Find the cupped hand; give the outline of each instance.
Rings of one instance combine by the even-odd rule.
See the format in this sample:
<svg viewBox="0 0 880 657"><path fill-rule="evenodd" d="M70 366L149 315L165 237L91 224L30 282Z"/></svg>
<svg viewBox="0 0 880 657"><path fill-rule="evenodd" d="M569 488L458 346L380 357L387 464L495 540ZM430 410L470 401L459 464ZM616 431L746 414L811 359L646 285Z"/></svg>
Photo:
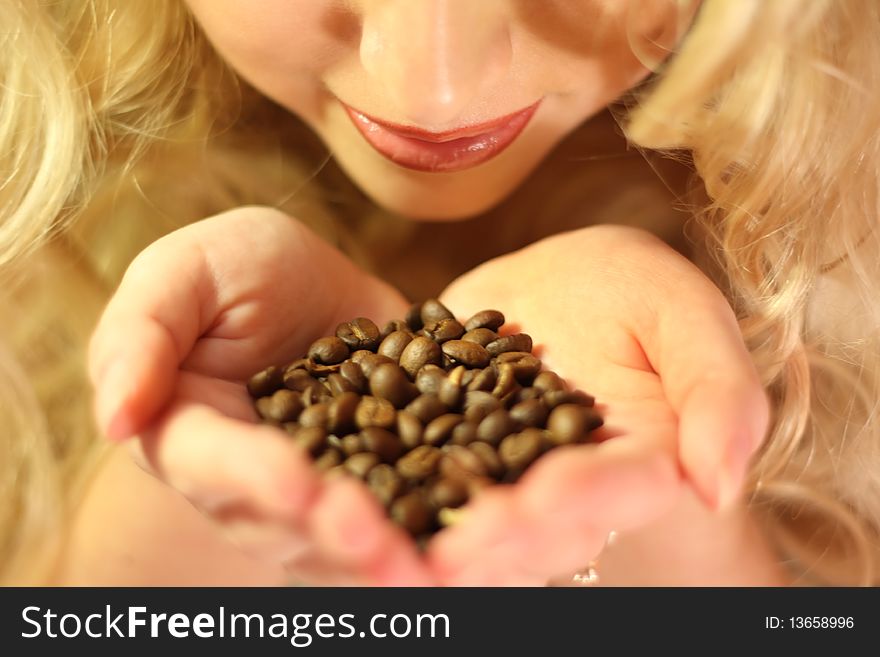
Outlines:
<svg viewBox="0 0 880 657"><path fill-rule="evenodd" d="M630 228L599 226L555 236L487 263L454 281L440 299L461 318L489 306L501 309L517 328L532 335L544 364L576 387L594 395L606 424L595 433L599 443L554 449L535 463L515 486L497 486L480 494L467 509L464 521L439 533L428 553L434 571L442 583L472 585L543 584L551 577L580 569L601 551L610 530L636 529L671 511L685 486L691 486L710 508L729 505L737 498L748 460L763 440L768 421L768 404L731 309L720 292L695 266L653 236Z"/></svg>
<svg viewBox="0 0 880 657"><path fill-rule="evenodd" d="M338 323L361 315L380 321L403 316L408 304L398 292L364 272L298 222L269 208L243 207L191 225L156 241L134 260L100 320L90 345L89 368L99 426L111 440L139 437L132 443L138 464L173 487L221 525L238 546L262 558L285 564L293 575L311 583L424 584L432 582L410 539L386 520L382 508L357 481L321 479L306 453L275 428L259 425L244 383L254 372L271 364L284 364L303 354L313 339L333 333Z"/></svg>

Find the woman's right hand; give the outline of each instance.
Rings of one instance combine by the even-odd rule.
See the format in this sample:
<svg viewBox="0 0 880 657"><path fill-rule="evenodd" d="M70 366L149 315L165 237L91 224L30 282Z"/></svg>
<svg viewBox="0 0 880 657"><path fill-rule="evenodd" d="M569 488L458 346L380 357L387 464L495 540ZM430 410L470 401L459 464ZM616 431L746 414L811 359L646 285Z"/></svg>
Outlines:
<svg viewBox="0 0 880 657"><path fill-rule="evenodd" d="M138 437L131 445L139 465L183 494L191 503L217 521L236 544L248 553L285 565L293 576L309 583L392 585L423 585L433 583L411 540L387 520L383 510L362 485L343 477L325 481L313 467L307 454L277 429L259 425L244 383L253 373L269 365L287 362L303 354L314 339L333 333L337 324L361 315L380 321L403 316L409 304L396 290L364 272L298 222L272 208L242 207L185 227L153 243L133 261L100 320L90 343L89 371L96 395L96 412L100 428L112 441Z"/></svg>

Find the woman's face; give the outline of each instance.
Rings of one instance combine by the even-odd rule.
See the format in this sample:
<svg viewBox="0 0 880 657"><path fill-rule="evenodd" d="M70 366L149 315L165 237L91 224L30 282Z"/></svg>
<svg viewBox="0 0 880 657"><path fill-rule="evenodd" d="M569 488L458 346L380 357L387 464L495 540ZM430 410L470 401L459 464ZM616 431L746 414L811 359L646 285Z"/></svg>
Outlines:
<svg viewBox="0 0 880 657"><path fill-rule="evenodd" d="M565 135L649 74L631 49L627 33L656 62L667 56L692 18L699 3L676 0L258 0L186 0L190 8L219 53L246 81L305 121L321 137L350 177L379 204L409 217L427 219L453 219L475 215L505 198Z"/></svg>

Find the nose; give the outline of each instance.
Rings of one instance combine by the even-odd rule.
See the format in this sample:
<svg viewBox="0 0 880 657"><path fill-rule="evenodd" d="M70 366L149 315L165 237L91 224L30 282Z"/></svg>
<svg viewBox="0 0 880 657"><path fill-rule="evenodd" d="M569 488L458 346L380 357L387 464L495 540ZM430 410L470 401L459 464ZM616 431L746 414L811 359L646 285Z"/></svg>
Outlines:
<svg viewBox="0 0 880 657"><path fill-rule="evenodd" d="M379 0L365 3L360 49L361 64L405 119L424 127L442 127L454 121L485 89L498 81L508 69L511 57L505 0Z"/></svg>

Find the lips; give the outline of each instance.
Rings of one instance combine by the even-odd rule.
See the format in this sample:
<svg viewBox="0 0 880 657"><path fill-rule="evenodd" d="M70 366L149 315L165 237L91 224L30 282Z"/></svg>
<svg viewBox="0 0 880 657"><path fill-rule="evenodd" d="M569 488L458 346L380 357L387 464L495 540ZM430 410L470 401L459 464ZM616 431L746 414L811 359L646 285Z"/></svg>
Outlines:
<svg viewBox="0 0 880 657"><path fill-rule="evenodd" d="M537 109L540 101L528 107L490 121L441 132L432 132L413 127L387 123L343 104L351 120L368 143L381 154L393 162L403 167L419 171L436 173L461 171L478 165L498 155L511 144L526 126Z"/></svg>

